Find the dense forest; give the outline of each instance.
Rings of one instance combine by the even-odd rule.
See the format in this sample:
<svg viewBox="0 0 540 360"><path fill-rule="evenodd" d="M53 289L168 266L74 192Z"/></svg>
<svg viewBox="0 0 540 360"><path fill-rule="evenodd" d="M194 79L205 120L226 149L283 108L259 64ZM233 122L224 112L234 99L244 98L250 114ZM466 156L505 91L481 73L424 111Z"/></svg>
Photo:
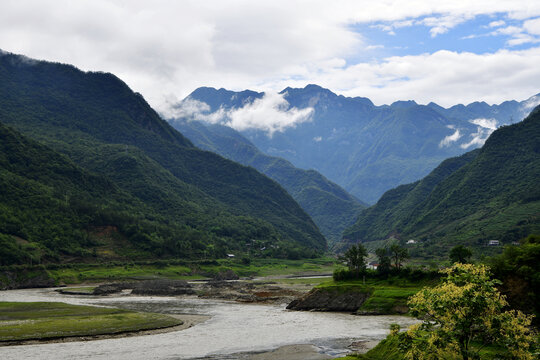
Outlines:
<svg viewBox="0 0 540 360"><path fill-rule="evenodd" d="M2 54L0 58L0 117L2 140L0 157L1 191L0 196L2 249L8 254L1 257L3 263L18 263L92 260L104 258L185 257L211 258L225 256L227 252L246 252L250 249L268 249L261 256L291 257L310 256L325 249L325 240L313 222L288 193L276 183L253 169L235 163L210 152L200 150L157 115L139 94L134 93L120 80L112 74L83 72L72 66L31 60L18 55Z"/></svg>
<svg viewBox="0 0 540 360"><path fill-rule="evenodd" d="M461 245L479 247L486 246L490 240L498 240L500 244L511 244L532 233L540 233L540 188L537 183L540 176L540 108L536 108L526 119L519 123L501 127L492 134L481 149L445 161L430 174L420 181L398 187L385 193L377 204L361 213L356 223L343 234L346 242L366 242L385 239L392 236L404 241L415 239L419 243L411 249L411 255L425 257L435 255L444 256L452 245Z"/></svg>
<svg viewBox="0 0 540 360"><path fill-rule="evenodd" d="M241 164L251 166L276 181L288 191L299 204L311 217L327 240L330 247L340 240L343 230L353 224L359 212L367 206L348 193L338 185L330 181L315 170L304 170L296 167L288 161L282 158L266 155L258 149L247 139L237 131L229 127L217 124L206 124L189 118L170 120L171 124L196 145L202 149L212 151Z"/></svg>

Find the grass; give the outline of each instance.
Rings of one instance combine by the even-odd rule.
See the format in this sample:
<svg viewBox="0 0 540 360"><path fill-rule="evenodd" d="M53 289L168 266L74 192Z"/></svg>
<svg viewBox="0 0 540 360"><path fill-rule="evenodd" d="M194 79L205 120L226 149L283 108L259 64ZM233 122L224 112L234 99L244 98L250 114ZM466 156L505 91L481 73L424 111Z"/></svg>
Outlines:
<svg viewBox="0 0 540 360"><path fill-rule="evenodd" d="M326 281L319 284L316 288L339 292L357 292L370 293L369 297L357 311L362 312L381 314L394 314L407 312L407 304L408 298L416 293L425 286L434 285L438 280L413 280L394 276L385 279L373 278L367 278L364 280L336 281Z"/></svg>
<svg viewBox="0 0 540 360"><path fill-rule="evenodd" d="M324 258L301 260L269 259L253 259L250 264L244 264L237 260L222 260L218 261L218 265L201 265L200 269L205 272L210 273L227 270L232 270L240 276L269 276L296 275L308 273L325 273L332 274L335 264L333 258Z"/></svg>
<svg viewBox="0 0 540 360"><path fill-rule="evenodd" d="M369 351L365 354L359 355L356 357L352 357L352 359L375 360L387 360L385 359L400 360L405 359L404 355L399 349L399 342L397 336L389 336L383 340L375 347Z"/></svg>
<svg viewBox="0 0 540 360"><path fill-rule="evenodd" d="M317 286L324 282L328 281L328 279L326 278L279 278L281 279L277 279L271 280L279 284L294 285L294 284L305 285Z"/></svg>
<svg viewBox="0 0 540 360"><path fill-rule="evenodd" d="M42 340L78 336L89 336L111 334L168 327L182 324L181 320L166 315L151 313L140 313L126 310L87 306L72 305L58 302L30 302L26 303L10 302L0 302L0 342L31 340Z"/></svg>
<svg viewBox="0 0 540 360"><path fill-rule="evenodd" d="M192 280L210 277L220 272L231 270L241 277L258 276L271 276L290 275L310 273L332 273L334 266L334 259L325 257L316 259L302 260L262 259L253 259L250 264L244 264L238 259L223 259L211 264L200 262L187 263L183 265L171 265L167 264L151 265L128 264L124 265L112 265L82 264L69 267L56 268L47 270L51 277L59 284L74 284L139 279L162 278Z"/></svg>
<svg viewBox="0 0 540 360"><path fill-rule="evenodd" d="M337 359L340 360L386 360L390 359L395 360L405 360L405 354L399 350L399 341L397 336L390 335L385 339L383 340L375 347L364 354L350 355ZM500 355L505 352L504 348L494 345L488 345L483 348L479 352L480 359L501 359ZM440 359L442 360L452 360L456 358L450 356ZM482 346L478 343L473 343L472 345L473 349Z"/></svg>
<svg viewBox="0 0 540 360"><path fill-rule="evenodd" d="M53 270L47 270L57 283L72 284L77 284L85 282L94 282L143 278L161 277L170 278L187 278L191 271L189 267L177 265L170 265L165 267L150 265L130 265L104 266L81 265L68 268L55 269Z"/></svg>
<svg viewBox="0 0 540 360"><path fill-rule="evenodd" d="M362 311L387 314L401 312L405 313L408 312L407 302L409 297L413 295L421 289L419 288L412 289L410 288L390 288L383 287L379 288L375 288L370 296L362 305L359 310Z"/></svg>

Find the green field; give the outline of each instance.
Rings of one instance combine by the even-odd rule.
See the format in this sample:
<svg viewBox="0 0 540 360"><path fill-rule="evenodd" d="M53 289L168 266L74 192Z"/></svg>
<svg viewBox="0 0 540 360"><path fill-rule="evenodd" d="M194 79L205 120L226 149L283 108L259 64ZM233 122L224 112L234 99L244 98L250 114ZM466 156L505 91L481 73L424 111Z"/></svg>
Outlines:
<svg viewBox="0 0 540 360"><path fill-rule="evenodd" d="M141 313L125 310L99 307L72 305L56 302L32 302L26 303L0 302L0 342L7 342L29 340L46 340L66 337L104 335L169 327L183 324L181 320L166 315L151 313Z"/></svg>
<svg viewBox="0 0 540 360"><path fill-rule="evenodd" d="M329 281L323 282L316 287L332 291L343 292L353 291L355 292L370 293L369 297L358 310L361 313L386 314L398 314L407 312L407 302L409 297L413 295L425 286L429 286L435 284L438 280L429 280L427 279L415 281L409 279L397 277L390 277L386 279L368 278L364 280L338 281Z"/></svg>
<svg viewBox="0 0 540 360"><path fill-rule="evenodd" d="M169 264L145 265L141 264L107 265L82 264L65 267L47 269L47 273L55 280L56 284L74 284L110 281L159 278L180 279L188 280L210 278L221 272L231 270L241 277L274 276L310 274L331 274L334 268L334 258L321 258L305 260L261 259L254 259L248 264L244 264L241 260L229 259L206 263L200 262L187 262L181 265Z"/></svg>

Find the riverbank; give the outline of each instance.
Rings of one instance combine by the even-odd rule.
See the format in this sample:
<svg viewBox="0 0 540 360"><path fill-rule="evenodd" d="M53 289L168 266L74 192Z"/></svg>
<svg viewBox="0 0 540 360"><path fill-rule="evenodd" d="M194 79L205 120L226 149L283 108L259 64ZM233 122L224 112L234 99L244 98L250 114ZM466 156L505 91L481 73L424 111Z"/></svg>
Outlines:
<svg viewBox="0 0 540 360"><path fill-rule="evenodd" d="M436 283L436 279L414 281L410 279L396 277L382 278L369 278L365 280L336 281L329 281L319 284L306 294L296 299L288 305L287 309L305 311L326 311L349 312L358 315L400 315L408 313L407 300L422 288Z"/></svg>
<svg viewBox="0 0 540 360"><path fill-rule="evenodd" d="M293 345L285 345L269 351L243 353L231 354L232 358L239 360L311 360L318 360L335 359L335 356L325 353L323 348L310 344L297 344ZM356 341L347 347L356 354L363 354L376 347L379 341L372 341L367 340L363 341ZM210 360L214 358L206 358Z"/></svg>
<svg viewBox="0 0 540 360"><path fill-rule="evenodd" d="M387 336L391 323L399 323L403 328L415 322L412 318L396 316L372 316L358 317L343 313L303 312L285 310L284 305L260 303L249 304L238 302L199 298L193 295L171 296L151 296L119 294L106 296L70 295L61 294L51 289L27 289L0 292L0 301L24 301L28 302L45 301L63 302L79 305L95 305L142 312L158 312L185 320L185 314L203 316L209 320L181 331L148 332L143 336L122 336L105 340L87 341L70 340L60 343L37 343L31 346L0 346L0 359L38 358L48 360L71 359L84 354L87 358L108 360L112 358L130 360L154 358L159 359L177 358L182 359L231 358L231 354L239 354L246 359L272 355L276 359L286 351L293 351L288 346L297 344L314 346L316 348L292 347L300 351L314 350L313 355L320 358L320 354L333 358L356 350L349 347L352 343L377 342ZM284 279L284 281L314 281L306 279Z"/></svg>
<svg viewBox="0 0 540 360"><path fill-rule="evenodd" d="M302 277L296 278L284 277L280 278L275 277L261 278L254 280L221 280L193 281L162 279L96 284L85 287L67 287L56 289L59 293L67 295L89 295L93 296L124 295L180 296L185 295L194 295L200 298L226 300L243 303L286 304L302 296L316 286L323 282L328 281L328 277Z"/></svg>
<svg viewBox="0 0 540 360"><path fill-rule="evenodd" d="M74 305L58 302L0 302L0 346L30 344L48 342L61 342L87 340L138 335L185 329L203 320L202 318L185 318L153 313L144 313L112 308L90 306Z"/></svg>
<svg viewBox="0 0 540 360"><path fill-rule="evenodd" d="M14 266L0 268L0 290L30 288L92 284L110 282L156 279L193 280L199 280L244 278L275 277L332 274L335 259L328 257L314 259L296 260L272 259L253 259L246 263L239 259L202 260L198 261L183 261L177 260L163 261L97 264L50 264L34 266Z"/></svg>

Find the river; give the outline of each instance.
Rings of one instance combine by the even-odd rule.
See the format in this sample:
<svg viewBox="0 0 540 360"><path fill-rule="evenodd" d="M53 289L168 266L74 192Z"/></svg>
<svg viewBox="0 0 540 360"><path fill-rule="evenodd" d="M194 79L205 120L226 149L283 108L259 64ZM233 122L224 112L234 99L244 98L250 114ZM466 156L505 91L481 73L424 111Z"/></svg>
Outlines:
<svg viewBox="0 0 540 360"><path fill-rule="evenodd" d="M135 360L140 359L193 359L200 358L223 359L236 359L238 353L251 352L259 352L293 344L311 344L315 346L318 353L334 357L348 352L347 346L354 341L367 341L380 340L386 337L391 323L399 323L403 328L415 322L412 318L400 316L355 316L341 313L301 312L285 310L285 305L265 305L245 304L216 300L200 299L195 297L117 296L102 297L62 295L50 289L5 290L0 292L0 301L58 301L75 304L107 306L172 314L187 314L208 315L209 319L188 329L164 333L109 339L28 345L4 346L0 347L0 359L102 359L106 360L117 359Z"/></svg>

